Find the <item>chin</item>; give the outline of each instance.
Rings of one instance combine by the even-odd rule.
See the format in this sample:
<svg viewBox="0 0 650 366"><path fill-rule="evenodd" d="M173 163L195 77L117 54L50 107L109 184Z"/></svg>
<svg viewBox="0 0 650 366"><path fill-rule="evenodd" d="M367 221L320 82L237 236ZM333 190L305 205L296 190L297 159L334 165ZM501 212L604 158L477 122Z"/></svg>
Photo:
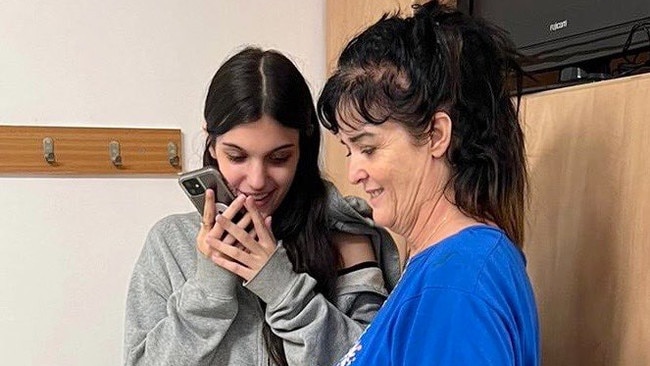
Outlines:
<svg viewBox="0 0 650 366"><path fill-rule="evenodd" d="M258 208L263 217L271 216L277 209L277 205L274 203L262 207L260 207Z"/></svg>
<svg viewBox="0 0 650 366"><path fill-rule="evenodd" d="M272 212L273 211L265 207L258 207L258 210L262 217L264 218L270 215L271 215Z"/></svg>
<svg viewBox="0 0 650 366"><path fill-rule="evenodd" d="M392 221L390 220L379 212L373 210L373 216L372 214L373 220L378 225L387 228L392 229L390 225L392 224Z"/></svg>

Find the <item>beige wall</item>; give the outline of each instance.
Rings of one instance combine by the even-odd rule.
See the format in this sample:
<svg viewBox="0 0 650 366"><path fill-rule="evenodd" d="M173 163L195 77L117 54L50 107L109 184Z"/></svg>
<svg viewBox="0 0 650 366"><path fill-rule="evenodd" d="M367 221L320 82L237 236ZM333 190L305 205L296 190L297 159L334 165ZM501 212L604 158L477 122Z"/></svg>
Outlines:
<svg viewBox="0 0 650 366"><path fill-rule="evenodd" d="M220 63L241 43L254 43L283 50L298 63L316 91L321 87L325 72L323 20L324 2L316 0L125 1L71 1L8 0L0 2L0 124L131 127L160 127L181 128L184 135L185 167L189 169L200 164L202 105L209 80ZM148 179L144 178L48 178L0 177L0 356L4 365L117 365L121 363L124 301L128 278L149 227L165 214L192 210L173 178Z"/></svg>

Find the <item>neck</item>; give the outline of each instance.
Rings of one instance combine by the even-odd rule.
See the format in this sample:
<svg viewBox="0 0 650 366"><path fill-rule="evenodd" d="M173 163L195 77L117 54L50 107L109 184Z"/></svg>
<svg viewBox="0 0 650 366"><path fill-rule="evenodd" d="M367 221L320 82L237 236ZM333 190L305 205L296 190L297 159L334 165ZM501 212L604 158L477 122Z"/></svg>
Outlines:
<svg viewBox="0 0 650 366"><path fill-rule="evenodd" d="M445 237L440 234L446 232L445 228L455 217L459 212L456 206L449 201L441 192L439 197L422 205L416 219L415 223L412 228L405 236L407 242L409 257L412 257L425 249L435 244Z"/></svg>

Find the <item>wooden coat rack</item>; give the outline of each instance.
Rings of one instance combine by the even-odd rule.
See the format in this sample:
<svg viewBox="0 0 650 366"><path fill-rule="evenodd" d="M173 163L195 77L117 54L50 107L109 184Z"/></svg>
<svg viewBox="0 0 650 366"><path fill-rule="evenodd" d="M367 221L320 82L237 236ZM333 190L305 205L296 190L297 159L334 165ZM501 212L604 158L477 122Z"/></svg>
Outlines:
<svg viewBox="0 0 650 366"><path fill-rule="evenodd" d="M112 128L8 126L0 126L0 175L138 175L174 175L181 172L182 158L181 133L179 129Z"/></svg>

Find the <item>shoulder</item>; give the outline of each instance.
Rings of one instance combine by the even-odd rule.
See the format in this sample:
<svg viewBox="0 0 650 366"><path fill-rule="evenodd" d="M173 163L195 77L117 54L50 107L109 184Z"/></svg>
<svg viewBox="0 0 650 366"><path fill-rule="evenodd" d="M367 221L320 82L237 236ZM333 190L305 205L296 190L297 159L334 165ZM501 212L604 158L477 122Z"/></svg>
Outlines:
<svg viewBox="0 0 650 366"><path fill-rule="evenodd" d="M185 258L189 260L193 260L195 256L195 241L200 225L200 215L194 211L189 213L169 215L161 219L153 225L148 234L143 251L143 254L150 257L165 257L168 261L170 256L176 259Z"/></svg>
<svg viewBox="0 0 650 366"><path fill-rule="evenodd" d="M487 290L486 283L501 287L511 285L513 281L527 281L525 270L525 262L523 254L508 238L501 230L482 225L467 228L426 250L415 257L409 266L414 265L416 261L422 278L426 279L425 287L454 289L462 292L478 293Z"/></svg>
<svg viewBox="0 0 650 366"><path fill-rule="evenodd" d="M151 228L150 233L161 234L186 234L190 233L195 235L198 231L200 226L200 215L196 212L189 212L187 213L170 215L163 218L156 222Z"/></svg>
<svg viewBox="0 0 650 366"><path fill-rule="evenodd" d="M376 263L376 257L369 236L346 233L336 231L331 234L332 243L335 245L340 255L339 269L344 269L353 267L362 263L366 263L371 262Z"/></svg>
<svg viewBox="0 0 650 366"><path fill-rule="evenodd" d="M372 209L363 199L353 196L349 196L343 197L333 184L324 180L328 192L327 215L327 225L330 230L354 235L364 237L370 240L375 259L384 273L387 289L392 290L397 282L401 275L401 271L399 263L399 253L394 240L390 233L385 229L376 225L372 219Z"/></svg>
<svg viewBox="0 0 650 366"><path fill-rule="evenodd" d="M512 364L512 348L534 347L538 329L536 307L531 285L526 274L523 254L502 231L485 226L478 226L466 229L413 257L398 288L392 295L399 294L394 306L396 317L407 320L396 325L400 332L426 334L434 341L438 339L443 343L464 346L448 348L450 359L459 360L463 357L471 357L457 364L486 364L485 360L501 360L493 364ZM518 337L508 338L514 332L518 333ZM435 321L431 321L431 314L436 314Z"/></svg>
<svg viewBox="0 0 650 366"><path fill-rule="evenodd" d="M340 192L331 182L324 180L327 193L327 203L328 219L334 222L334 226L336 226L335 222L338 221L343 222L350 221L354 223L360 223L371 226L375 226L372 220L372 211L367 202L360 198L355 196L343 196Z"/></svg>

